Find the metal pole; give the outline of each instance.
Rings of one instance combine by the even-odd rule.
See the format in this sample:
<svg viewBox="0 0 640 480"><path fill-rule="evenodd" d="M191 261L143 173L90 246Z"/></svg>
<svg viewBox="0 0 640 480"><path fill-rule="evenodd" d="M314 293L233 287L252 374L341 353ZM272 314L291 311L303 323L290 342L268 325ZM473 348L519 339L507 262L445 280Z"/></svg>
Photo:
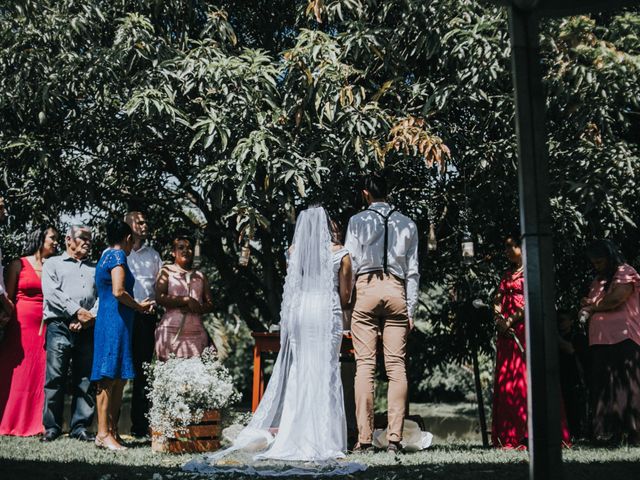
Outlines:
<svg viewBox="0 0 640 480"><path fill-rule="evenodd" d="M487 430L486 417L484 406L480 376L478 356L477 345L477 339L474 338L472 345L472 360L476 393L478 409L479 422L482 441L484 449L489 447L489 442Z"/></svg>
<svg viewBox="0 0 640 480"><path fill-rule="evenodd" d="M530 480L551 480L563 478L562 470L557 330L555 316L554 272L548 180L548 163L545 130L545 102L540 65L538 19L533 13L509 7L509 22L512 50L512 71L515 85L516 107L516 128L518 140L520 209L521 230L523 235L523 255L525 271L525 318L526 322L528 386L528 421L530 464Z"/></svg>

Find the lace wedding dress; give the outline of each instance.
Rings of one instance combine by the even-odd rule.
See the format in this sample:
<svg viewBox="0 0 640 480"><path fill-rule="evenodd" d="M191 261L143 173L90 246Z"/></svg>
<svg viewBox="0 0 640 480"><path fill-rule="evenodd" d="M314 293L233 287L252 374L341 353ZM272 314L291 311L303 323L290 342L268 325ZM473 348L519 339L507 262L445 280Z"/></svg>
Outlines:
<svg viewBox="0 0 640 480"><path fill-rule="evenodd" d="M269 476L282 475L343 475L366 469L365 465L344 461L346 448L346 422L339 361L339 354L342 337L342 316L338 288L338 277L342 258L349 253L344 248L333 253L326 212L322 207L307 209L301 213L297 222L285 280L280 322L281 346L272 374L261 402L248 425L239 432L230 448L196 458L184 466L184 470L202 473L234 472Z"/></svg>

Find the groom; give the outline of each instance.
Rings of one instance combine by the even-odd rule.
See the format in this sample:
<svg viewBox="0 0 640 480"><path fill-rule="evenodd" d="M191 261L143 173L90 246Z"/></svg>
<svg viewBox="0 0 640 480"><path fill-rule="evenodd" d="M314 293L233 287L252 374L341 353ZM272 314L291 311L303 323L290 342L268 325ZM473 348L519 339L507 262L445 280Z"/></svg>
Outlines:
<svg viewBox="0 0 640 480"><path fill-rule="evenodd" d="M389 380L388 391L388 419L387 438L389 442L388 452L399 452L407 399L406 354L407 334L413 327L413 315L418 297L418 240L417 227L413 221L387 204L387 183L381 174L373 174L365 179L362 194L368 205L367 209L350 218L345 245L352 257L354 273L356 277L355 300L352 317L351 330L356 360L355 395L358 430L358 442L354 451L372 451L374 388L378 334L382 331L385 368Z"/></svg>

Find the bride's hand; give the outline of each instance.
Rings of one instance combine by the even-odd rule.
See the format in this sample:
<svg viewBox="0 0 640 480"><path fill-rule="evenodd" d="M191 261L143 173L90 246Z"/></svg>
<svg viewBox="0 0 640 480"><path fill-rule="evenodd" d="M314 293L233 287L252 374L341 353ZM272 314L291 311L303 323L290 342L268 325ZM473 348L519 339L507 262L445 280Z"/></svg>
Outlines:
<svg viewBox="0 0 640 480"><path fill-rule="evenodd" d="M409 332L413 331L415 326L414 321L412 317L409 317Z"/></svg>

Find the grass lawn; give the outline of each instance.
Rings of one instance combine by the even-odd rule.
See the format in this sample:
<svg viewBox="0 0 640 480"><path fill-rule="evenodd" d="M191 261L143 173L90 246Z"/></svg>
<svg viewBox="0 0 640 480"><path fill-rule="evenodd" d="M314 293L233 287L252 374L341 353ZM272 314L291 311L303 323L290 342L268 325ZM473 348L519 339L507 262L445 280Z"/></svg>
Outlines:
<svg viewBox="0 0 640 480"><path fill-rule="evenodd" d="M65 437L50 444L42 444L35 438L0 437L0 480L96 479L105 480L136 479L165 480L174 479L199 479L208 477L182 473L179 467L193 456L152 453L149 443L130 441L128 451L115 453L96 449L93 445L79 442ZM486 450L475 444L460 442L437 444L427 451L395 457L386 453L350 455L349 460L365 463L370 466L367 471L353 475L353 479L418 480L444 479L449 480L468 479L515 480L528 478L528 457L526 452ZM564 451L565 478L579 480L640 480L640 447L611 449L598 449L586 447L576 447ZM215 478L230 479L234 475L215 475Z"/></svg>

